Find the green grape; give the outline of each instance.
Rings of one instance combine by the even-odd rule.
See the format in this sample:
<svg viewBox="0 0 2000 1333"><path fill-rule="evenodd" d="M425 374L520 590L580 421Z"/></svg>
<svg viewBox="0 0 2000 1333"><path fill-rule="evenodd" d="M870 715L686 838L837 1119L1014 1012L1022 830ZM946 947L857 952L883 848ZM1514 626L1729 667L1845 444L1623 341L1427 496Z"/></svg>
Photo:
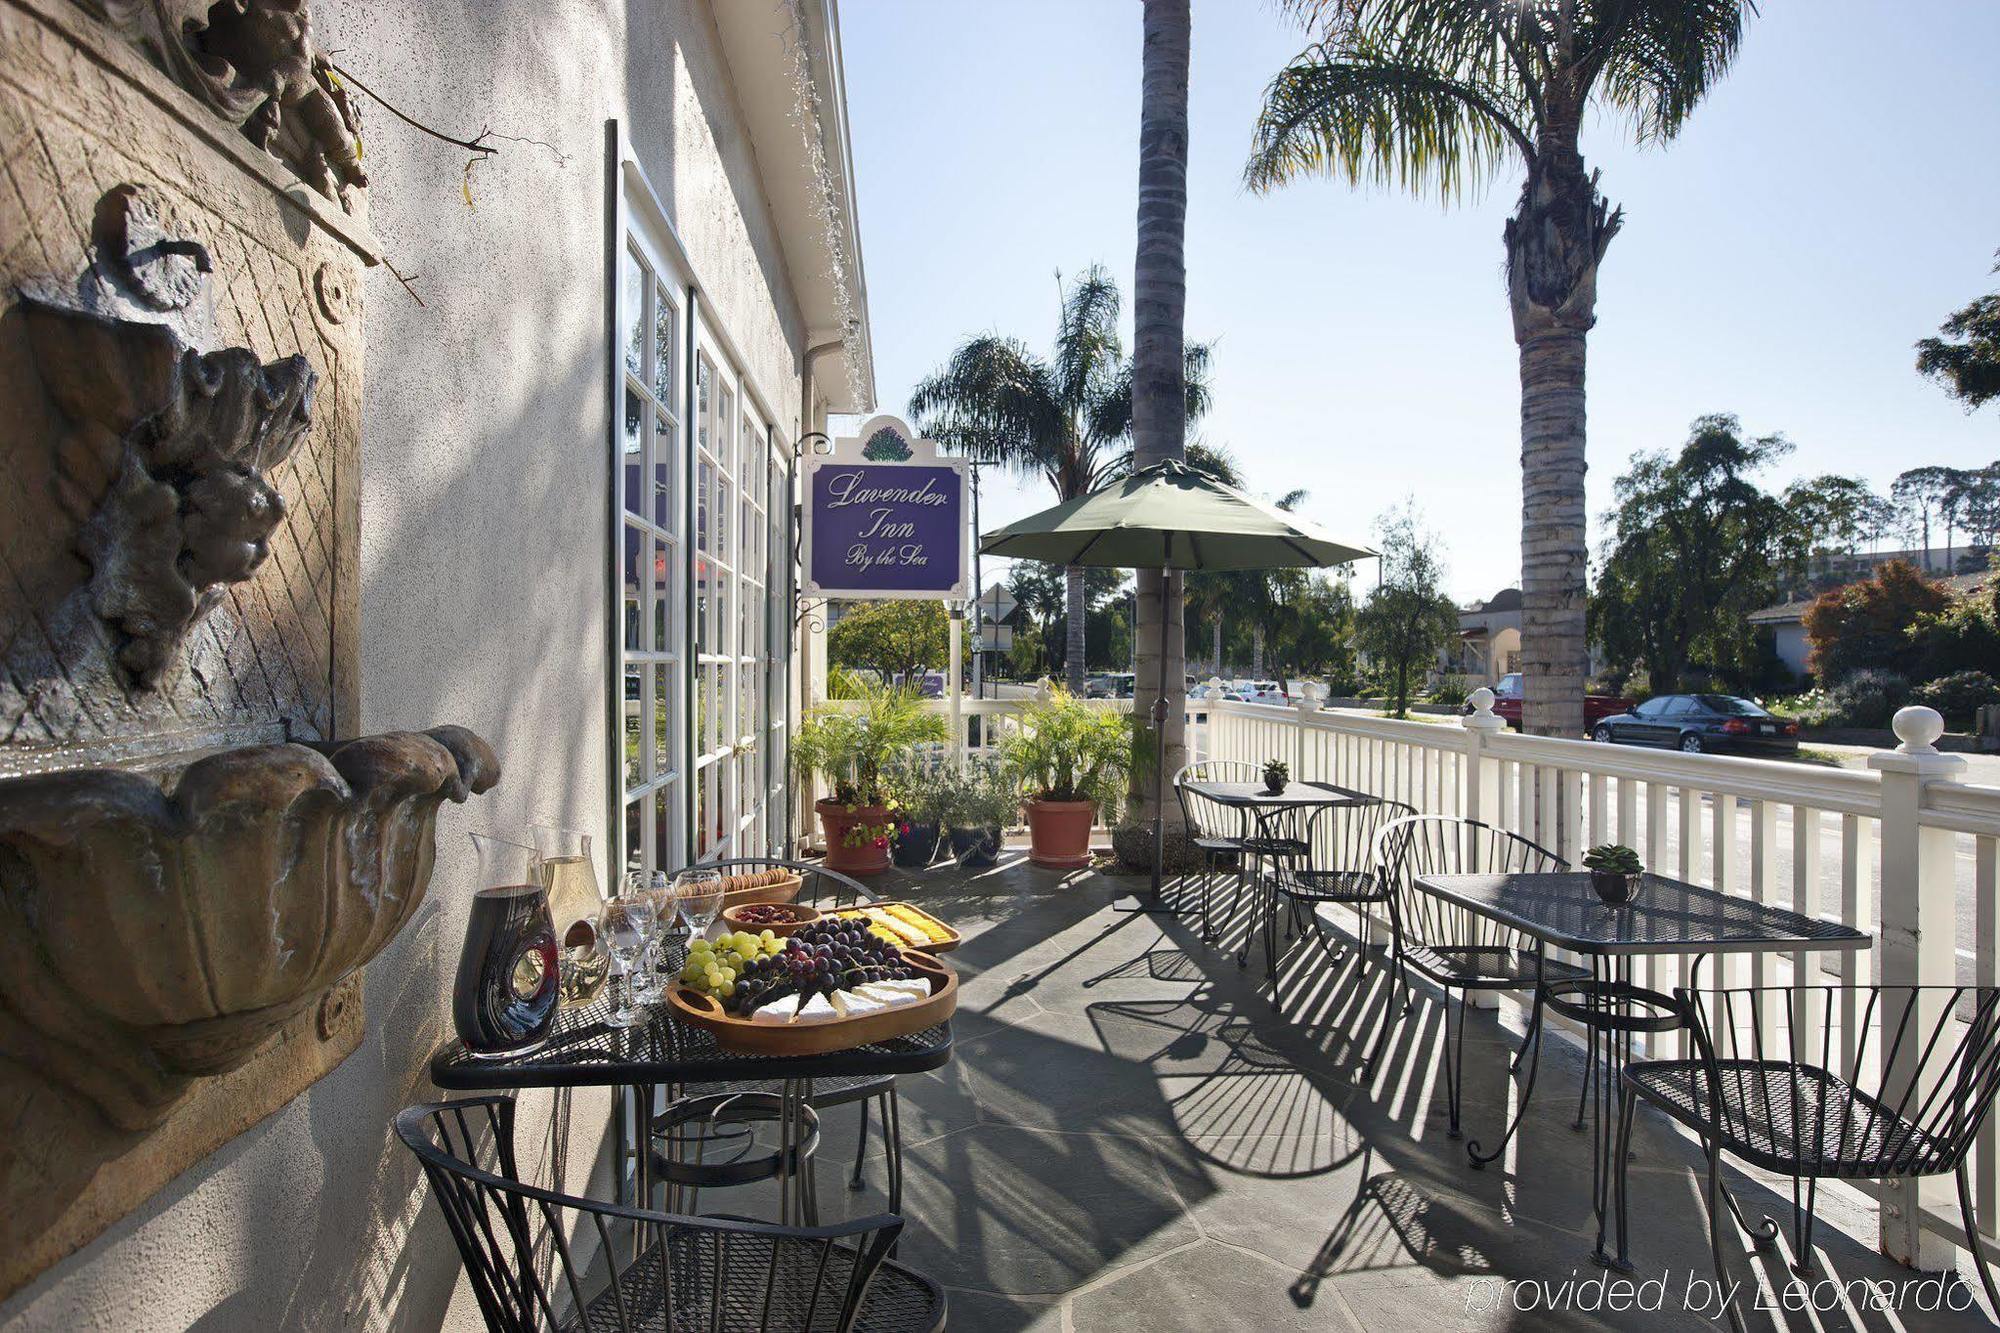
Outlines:
<svg viewBox="0 0 2000 1333"><path fill-rule="evenodd" d="M716 989L716 994L720 997L726 999L732 996L735 991L735 984L733 980L725 979Z"/></svg>
<svg viewBox="0 0 2000 1333"><path fill-rule="evenodd" d="M758 938L766 947L777 938L773 929L765 928L758 937Z"/></svg>
<svg viewBox="0 0 2000 1333"><path fill-rule="evenodd" d="M712 942L705 937L698 936L691 942L689 947L692 954L699 954L711 952L713 948Z"/></svg>

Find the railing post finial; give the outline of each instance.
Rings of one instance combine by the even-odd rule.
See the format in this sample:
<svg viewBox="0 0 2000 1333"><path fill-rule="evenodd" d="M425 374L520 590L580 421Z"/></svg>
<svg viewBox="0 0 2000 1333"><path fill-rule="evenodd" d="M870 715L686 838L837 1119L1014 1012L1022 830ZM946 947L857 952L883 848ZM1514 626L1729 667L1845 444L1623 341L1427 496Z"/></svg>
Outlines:
<svg viewBox="0 0 2000 1333"><path fill-rule="evenodd" d="M1462 717L1461 724L1467 730L1485 732L1498 732L1504 728L1506 722L1493 713L1495 697L1492 689L1482 686L1471 692L1468 701L1471 710Z"/></svg>
<svg viewBox="0 0 2000 1333"><path fill-rule="evenodd" d="M1939 753L1935 743L1945 730L1944 720L1937 710L1923 705L1913 705L1898 709L1892 720L1892 728L1900 743L1897 748L1900 753L1916 755L1931 755Z"/></svg>

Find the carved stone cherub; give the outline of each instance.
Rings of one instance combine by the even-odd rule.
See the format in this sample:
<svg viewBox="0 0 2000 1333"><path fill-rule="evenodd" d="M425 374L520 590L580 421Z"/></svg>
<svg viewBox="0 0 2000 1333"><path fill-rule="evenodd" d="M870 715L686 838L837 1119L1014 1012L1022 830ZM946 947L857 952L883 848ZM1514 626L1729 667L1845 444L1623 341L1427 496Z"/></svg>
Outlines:
<svg viewBox="0 0 2000 1333"><path fill-rule="evenodd" d="M365 186L368 180L360 164L359 116L328 62L312 42L309 0L222 0L209 9L206 28L194 37L202 52L225 61L233 69L237 86L257 89L267 95L243 126L246 134L259 145L294 163L307 176L303 164L317 158L341 185Z"/></svg>

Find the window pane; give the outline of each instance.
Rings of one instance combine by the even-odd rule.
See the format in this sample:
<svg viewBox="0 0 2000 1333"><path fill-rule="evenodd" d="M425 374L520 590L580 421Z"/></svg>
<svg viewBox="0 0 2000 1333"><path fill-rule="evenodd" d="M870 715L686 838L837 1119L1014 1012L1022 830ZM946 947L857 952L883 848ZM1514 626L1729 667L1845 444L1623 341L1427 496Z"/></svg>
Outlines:
<svg viewBox="0 0 2000 1333"><path fill-rule="evenodd" d="M678 401L675 373L678 363L677 311L670 295L663 286L657 289L654 317L655 353L653 384L656 397L671 409Z"/></svg>
<svg viewBox="0 0 2000 1333"><path fill-rule="evenodd" d="M714 798L714 787L718 765L711 765L701 772L696 789L694 854L698 857L707 855L713 844L712 829L712 818L717 804Z"/></svg>
<svg viewBox="0 0 2000 1333"><path fill-rule="evenodd" d="M673 651L675 646L674 627L672 623L674 580L676 576L675 562L672 557L675 549L664 542L656 542L654 546L652 577L650 582L653 632L653 650L659 652Z"/></svg>
<svg viewBox="0 0 2000 1333"><path fill-rule="evenodd" d="M712 428L713 371L708 359L704 356L697 359L695 380L697 441L699 447L704 450L713 451Z"/></svg>
<svg viewBox="0 0 2000 1333"><path fill-rule="evenodd" d="M628 386L624 394L623 443L622 465L625 509L632 513L643 515L648 511L642 490L644 483L644 436L645 416L641 397Z"/></svg>
<svg viewBox="0 0 2000 1333"><path fill-rule="evenodd" d="M645 358L647 349L648 314L646 308L646 296L649 285L642 261L628 248L624 255L622 274L622 301L627 331L624 351L626 368L643 380L646 374Z"/></svg>
<svg viewBox="0 0 2000 1333"><path fill-rule="evenodd" d="M657 794L656 805L654 844L656 869L675 870L683 863L684 855L672 833L676 804L680 798L677 788L669 786Z"/></svg>
<svg viewBox="0 0 2000 1333"><path fill-rule="evenodd" d="M725 383L717 386L717 408L714 453L722 469L731 473L735 472L734 427L735 396Z"/></svg>
<svg viewBox="0 0 2000 1333"><path fill-rule="evenodd" d="M638 530L628 524L623 527L624 554L621 566L621 581L623 585L623 645L629 651L644 648L645 621L642 601L647 588L644 554L650 547L649 540Z"/></svg>
<svg viewBox="0 0 2000 1333"><path fill-rule="evenodd" d="M626 667L623 700L625 760L625 781L628 788L637 787L644 778L642 748L642 720L646 695L645 682L646 667L629 663Z"/></svg>
<svg viewBox="0 0 2000 1333"><path fill-rule="evenodd" d="M680 766L676 732L676 720L672 705L672 700L678 680L678 668L663 665L655 669L653 722L657 757L654 773L658 775L674 771Z"/></svg>
<svg viewBox="0 0 2000 1333"><path fill-rule="evenodd" d="M697 460L696 479L696 539L698 550L712 554L715 550L710 531L710 504L714 482L712 464L705 455Z"/></svg>
<svg viewBox="0 0 2000 1333"><path fill-rule="evenodd" d="M644 870L643 843L645 801L628 802L624 811L624 824L625 870ZM614 892L618 886L615 871L613 882L607 889Z"/></svg>
<svg viewBox="0 0 2000 1333"><path fill-rule="evenodd" d="M714 549L725 562L735 564L735 553L731 551L727 544L728 521L733 497L733 488L728 480L718 473L716 488L716 498L711 517L714 523Z"/></svg>
<svg viewBox="0 0 2000 1333"><path fill-rule="evenodd" d="M671 423L664 414L656 414L652 459L653 520L661 527L671 529L678 526L674 501L674 481L675 461L679 452L679 441Z"/></svg>

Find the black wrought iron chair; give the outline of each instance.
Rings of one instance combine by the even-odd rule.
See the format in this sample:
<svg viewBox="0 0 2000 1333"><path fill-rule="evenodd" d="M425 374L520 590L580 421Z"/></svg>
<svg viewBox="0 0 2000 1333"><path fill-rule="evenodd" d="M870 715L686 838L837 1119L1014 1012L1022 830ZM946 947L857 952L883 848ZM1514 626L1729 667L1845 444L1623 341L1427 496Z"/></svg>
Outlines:
<svg viewBox="0 0 2000 1333"><path fill-rule="evenodd" d="M1214 934L1210 912L1210 889L1224 862L1233 862L1237 884L1229 910L1232 917L1239 906L1243 887L1243 845L1249 829L1248 813L1240 808L1225 805L1189 788L1191 784L1206 782L1260 781L1261 769L1246 761L1207 760L1184 765L1174 776L1173 783L1192 846L1201 854L1204 868L1199 888L1202 939L1212 942Z"/></svg>
<svg viewBox="0 0 2000 1333"><path fill-rule="evenodd" d="M396 1133L419 1160L462 1257L487 1327L497 1333L668 1333L696 1327L712 1333L922 1333L944 1328L947 1298L935 1282L886 1258L903 1224L889 1214L826 1227L784 1227L732 1218L691 1218L578 1197L526 1185L518 1179L513 1140L513 1102L502 1095L409 1107L395 1118Z"/></svg>
<svg viewBox="0 0 2000 1333"><path fill-rule="evenodd" d="M1304 933L1310 933L1332 968L1338 969L1345 961L1345 950L1336 948L1317 909L1323 905L1343 905L1362 915L1389 902L1392 885L1379 871L1373 856L1378 833L1393 820L1415 815L1414 807L1394 801L1374 800L1358 805L1314 808L1303 824L1307 855L1280 861L1265 919L1267 955L1270 959L1274 1004L1283 1009L1280 981L1282 957L1276 946L1276 924L1282 906L1308 918ZM1365 941L1356 954L1366 955Z"/></svg>
<svg viewBox="0 0 2000 1333"><path fill-rule="evenodd" d="M1634 1061L1625 1071L1620 1123L1617 1231L1621 1258L1625 1251L1626 1187L1622 1166L1637 1101L1644 1099L1701 1136L1707 1161L1707 1197L1712 1259L1718 1280L1725 1279L1719 1200L1761 1251L1774 1245L1783 1231L1770 1216L1754 1228L1720 1176L1724 1152L1753 1167L1791 1177L1793 1273L1811 1275L1818 1182L1822 1179L1887 1179L1954 1174L1966 1240L1989 1302L2000 1311L2000 1299L1977 1230L1967 1171L1968 1153L2000 1087L2000 989L1985 987L1792 985L1675 991L1694 1035L1695 1059ZM1854 1053L1848 1077L1835 1071L1849 1045ZM1731 1305L1731 1323L1740 1329L1741 1317ZM1851 1014L1852 1029L1838 1031Z"/></svg>
<svg viewBox="0 0 2000 1333"><path fill-rule="evenodd" d="M889 1209L900 1210L902 1187L900 1120L895 1077L887 1074L815 1079L808 1106L815 1113L837 1106L859 1103L859 1140L849 1184L852 1190L862 1189L872 1106L879 1112L887 1160ZM836 910L871 900L873 895L857 880L816 863L769 857L744 857L702 864L727 876L781 869L800 874L802 882L796 901L825 910ZM742 1131L743 1127L726 1125L712 1130L677 1118L671 1106L653 1117L656 1180L690 1175L684 1168L673 1170L711 1132L726 1141ZM679 1098L710 1100L745 1095L757 1102L776 1103L782 1090L779 1080L688 1084L674 1090ZM719 1185L728 1181L725 1169L713 1177ZM685 1197L698 1202L698 1186Z"/></svg>
<svg viewBox="0 0 2000 1333"><path fill-rule="evenodd" d="M1548 982L1587 979L1589 971L1547 957L1541 943L1479 915L1455 907L1415 886L1418 877L1433 874L1523 873L1555 872L1568 868L1558 855L1521 836L1477 821L1423 814L1396 819L1378 830L1375 873L1391 886L1387 901L1395 975L1405 1001L1385 1017L1366 1063L1371 1069L1385 1047L1390 1028L1411 1008L1407 972L1413 969L1445 993L1444 1055L1450 1138L1460 1138L1466 992L1477 990L1533 990L1533 1001L1520 1052L1525 1055L1533 1044L1536 1056L1521 1103L1526 1104L1538 1066L1544 987ZM1468 1145L1475 1165L1490 1161L1501 1151L1483 1152L1477 1139ZM1457 1008L1456 1036L1451 1021Z"/></svg>

